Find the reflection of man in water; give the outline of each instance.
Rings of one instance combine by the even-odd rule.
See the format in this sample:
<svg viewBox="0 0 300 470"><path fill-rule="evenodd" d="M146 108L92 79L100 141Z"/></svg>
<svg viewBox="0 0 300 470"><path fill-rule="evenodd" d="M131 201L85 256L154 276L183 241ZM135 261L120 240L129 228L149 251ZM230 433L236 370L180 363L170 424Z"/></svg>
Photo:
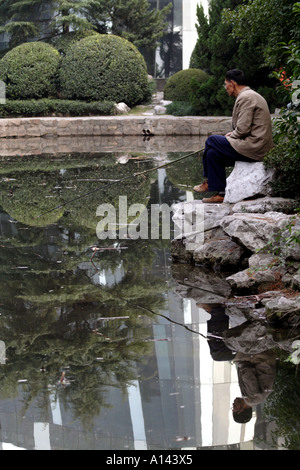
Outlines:
<svg viewBox="0 0 300 470"><path fill-rule="evenodd" d="M213 360L218 361L231 361L235 357L236 353L230 349L225 345L221 335L224 331L228 330L229 326L229 317L225 313L225 309L222 305L218 304L202 304L198 303L197 306L207 311L211 316L207 323L207 328L209 340L208 343L210 349L210 353Z"/></svg>
<svg viewBox="0 0 300 470"><path fill-rule="evenodd" d="M255 355L245 354L238 352L234 358L234 362L237 366L238 379L242 397L236 398L233 404L233 417L236 422L243 423L248 422L252 416L252 406L262 403L273 390L273 386L276 374L276 356L274 350L269 350Z"/></svg>
<svg viewBox="0 0 300 470"><path fill-rule="evenodd" d="M246 354L242 352L236 352L227 347L222 337L224 333L228 331L229 327L229 318L225 312L225 307L219 304L202 304L198 303L197 306L207 311L212 316L207 323L208 336L209 340L208 343L212 359L216 361L233 361L237 366L238 380L242 396L235 399L233 405L233 417L236 422L241 423L245 423L251 420L252 416L252 406L262 403L272 391L276 373L276 358L275 351L271 350L265 351L255 354ZM230 337L235 336L234 331L239 335L243 325L239 327L230 329Z"/></svg>

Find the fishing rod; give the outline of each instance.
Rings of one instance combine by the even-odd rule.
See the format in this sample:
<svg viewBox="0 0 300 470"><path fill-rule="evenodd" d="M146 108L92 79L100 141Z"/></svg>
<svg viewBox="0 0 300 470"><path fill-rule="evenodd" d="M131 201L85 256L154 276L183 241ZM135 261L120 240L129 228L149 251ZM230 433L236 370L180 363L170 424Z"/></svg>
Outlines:
<svg viewBox="0 0 300 470"><path fill-rule="evenodd" d="M115 181L111 183L106 185L105 188L109 187L135 177L142 176L153 171L172 165L187 158L204 151L204 148L203 148L196 151L179 158L171 162L166 163L153 168L136 173ZM103 186L102 184L101 186L69 200L64 203L54 207L44 212L36 217L39 218L49 213L62 208L71 203L82 198L86 197L91 194L100 190Z"/></svg>

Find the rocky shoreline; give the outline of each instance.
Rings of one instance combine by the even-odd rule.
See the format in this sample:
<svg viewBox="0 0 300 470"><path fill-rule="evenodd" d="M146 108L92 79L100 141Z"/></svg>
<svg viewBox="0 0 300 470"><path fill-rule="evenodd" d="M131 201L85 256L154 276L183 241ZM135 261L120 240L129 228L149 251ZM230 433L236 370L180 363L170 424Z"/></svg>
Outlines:
<svg viewBox="0 0 300 470"><path fill-rule="evenodd" d="M171 243L171 255L174 263L184 263L188 266L206 270L207 274L195 274L199 278L193 289L201 288L211 278L211 283L203 289L208 292L214 290L216 295L204 300L205 303L220 302L228 308L238 308L247 319L257 320L286 327L300 327L300 246L299 242L300 224L300 215L296 214L297 202L293 200L258 194L249 199L236 202L225 202L221 204L205 204L198 200L176 204L173 209L173 221L178 233ZM196 230L199 226L199 212L202 216L203 240L199 241ZM222 274L220 281L223 287L213 286L215 281L211 277L212 273ZM192 229L188 233L183 228L185 223ZM194 298L203 303L203 298L197 294ZM186 287L181 294L187 296ZM241 180L241 192L245 186Z"/></svg>

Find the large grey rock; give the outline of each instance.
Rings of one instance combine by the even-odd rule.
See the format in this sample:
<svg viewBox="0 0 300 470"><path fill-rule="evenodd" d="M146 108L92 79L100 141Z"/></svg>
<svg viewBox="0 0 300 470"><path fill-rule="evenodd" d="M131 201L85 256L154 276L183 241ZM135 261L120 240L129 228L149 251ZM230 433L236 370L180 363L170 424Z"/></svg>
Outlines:
<svg viewBox="0 0 300 470"><path fill-rule="evenodd" d="M275 212L292 213L296 209L298 204L295 200L291 199L284 198L278 197L271 197L267 196L265 197L252 200L242 201L237 203L233 205L232 210L233 213L247 212L248 213L258 213Z"/></svg>
<svg viewBox="0 0 300 470"><path fill-rule="evenodd" d="M245 199L248 198L259 195L267 195L271 194L271 190L269 183L273 180L275 172L271 169L266 169L262 162L251 163L238 161L236 162L233 170L227 179L226 186L226 190L224 202L231 203L236 203Z"/></svg>
<svg viewBox="0 0 300 470"><path fill-rule="evenodd" d="M116 115L125 114L129 114L127 113L131 110L130 109L124 102L119 102L121 103L116 103L114 106L114 110Z"/></svg>
<svg viewBox="0 0 300 470"><path fill-rule="evenodd" d="M278 262L278 257L277 257L271 253L256 253L249 257L248 261L249 267L250 269L255 270L260 270L268 268L277 264Z"/></svg>
<svg viewBox="0 0 300 470"><path fill-rule="evenodd" d="M200 247L195 249L193 253L193 258L195 262L205 266L212 266L222 268L232 268L240 265L242 257L244 253L244 249L239 245L232 241L230 237L223 235L224 236L213 238L208 240Z"/></svg>
<svg viewBox="0 0 300 470"><path fill-rule="evenodd" d="M280 276L280 268L274 268L262 270L252 270L248 268L242 271L240 271L226 278L232 289L236 293L242 294L255 293L259 287L265 287L274 284L278 279L278 273Z"/></svg>
<svg viewBox="0 0 300 470"><path fill-rule="evenodd" d="M184 245L184 249L193 252L196 250L207 250L204 246L210 238L210 233L215 233L214 229L219 228L223 217L231 213L231 209L229 204L203 204L202 201L196 200L192 201L175 204L172 208L173 210L173 215L172 219L174 223L174 240L182 240L182 245ZM176 248L178 258L178 248L181 252L181 246L177 244L173 243L173 248ZM221 231L222 235L226 238L229 237ZM216 253L215 260L220 256ZM198 258L196 262L203 263ZM216 238L220 238L218 234Z"/></svg>
<svg viewBox="0 0 300 470"><path fill-rule="evenodd" d="M160 105L156 105L154 108L154 114L159 115L161 115L166 114L167 110L165 106Z"/></svg>
<svg viewBox="0 0 300 470"><path fill-rule="evenodd" d="M252 252L254 252L265 247L269 244L274 242L276 235L282 230L286 228L291 221L293 216L291 216L278 212L268 212L264 214L254 213L237 213L223 218L221 222L221 226L225 233L226 233L235 240L237 240Z"/></svg>
<svg viewBox="0 0 300 470"><path fill-rule="evenodd" d="M288 298L283 295L282 296L273 298L273 299L267 301L265 305L267 314L271 314L278 313L282 315L288 312L292 313L296 313L296 312L300 313L300 295L296 295L295 297Z"/></svg>
<svg viewBox="0 0 300 470"><path fill-rule="evenodd" d="M266 315L269 320L273 320L275 319L280 322L287 325L291 325L298 326L300 319L300 294L294 297L288 298L283 295L279 297L274 298L265 303L265 307Z"/></svg>
<svg viewBox="0 0 300 470"><path fill-rule="evenodd" d="M299 215L297 216L291 216L288 227L282 232L280 241L281 245L280 247L283 258L288 259L300 260L300 219Z"/></svg>
<svg viewBox="0 0 300 470"><path fill-rule="evenodd" d="M205 204L200 200L194 200L192 201L179 203L172 206L173 214L172 219L175 226L175 238L182 238L199 230L207 231L220 226L221 220L227 215L231 214L231 206L228 204Z"/></svg>

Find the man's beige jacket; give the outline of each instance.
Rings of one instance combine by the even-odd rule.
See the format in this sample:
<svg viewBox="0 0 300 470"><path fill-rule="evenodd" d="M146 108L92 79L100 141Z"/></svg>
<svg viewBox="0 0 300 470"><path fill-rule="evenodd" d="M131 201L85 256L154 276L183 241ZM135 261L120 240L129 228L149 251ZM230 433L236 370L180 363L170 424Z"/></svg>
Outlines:
<svg viewBox="0 0 300 470"><path fill-rule="evenodd" d="M262 96L250 88L245 86L236 98L232 116L232 123L233 131L230 136L226 136L232 147L239 153L257 161L262 161L267 152L273 147L271 118L267 102Z"/></svg>

